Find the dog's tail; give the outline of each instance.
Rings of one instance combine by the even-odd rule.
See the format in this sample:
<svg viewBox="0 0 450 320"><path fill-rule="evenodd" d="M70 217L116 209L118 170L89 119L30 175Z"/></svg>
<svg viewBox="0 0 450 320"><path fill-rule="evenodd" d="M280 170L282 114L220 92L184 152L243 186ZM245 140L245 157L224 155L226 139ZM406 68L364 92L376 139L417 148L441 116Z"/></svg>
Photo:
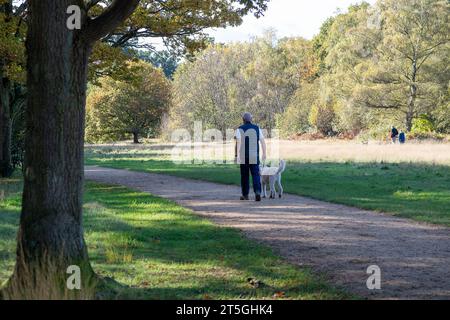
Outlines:
<svg viewBox="0 0 450 320"><path fill-rule="evenodd" d="M280 160L279 168L277 172L277 175L283 173L285 171L286 167L286 161L284 160Z"/></svg>

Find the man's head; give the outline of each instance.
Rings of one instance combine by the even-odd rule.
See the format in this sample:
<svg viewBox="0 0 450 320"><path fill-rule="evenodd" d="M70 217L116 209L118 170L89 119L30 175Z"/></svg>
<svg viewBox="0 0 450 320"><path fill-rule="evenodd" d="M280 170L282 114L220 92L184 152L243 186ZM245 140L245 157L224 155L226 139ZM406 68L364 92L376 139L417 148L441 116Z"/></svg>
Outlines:
<svg viewBox="0 0 450 320"><path fill-rule="evenodd" d="M244 123L251 123L253 119L252 115L249 113L247 112L243 114L243 119Z"/></svg>

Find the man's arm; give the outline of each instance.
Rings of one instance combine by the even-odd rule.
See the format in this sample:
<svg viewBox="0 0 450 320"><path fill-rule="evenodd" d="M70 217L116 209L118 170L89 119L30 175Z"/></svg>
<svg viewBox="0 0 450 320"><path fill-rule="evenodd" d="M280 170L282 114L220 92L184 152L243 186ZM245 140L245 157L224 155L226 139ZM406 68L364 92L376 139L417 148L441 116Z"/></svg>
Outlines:
<svg viewBox="0 0 450 320"><path fill-rule="evenodd" d="M241 144L240 139L236 139L236 150L235 159L237 164L240 164L240 152Z"/></svg>

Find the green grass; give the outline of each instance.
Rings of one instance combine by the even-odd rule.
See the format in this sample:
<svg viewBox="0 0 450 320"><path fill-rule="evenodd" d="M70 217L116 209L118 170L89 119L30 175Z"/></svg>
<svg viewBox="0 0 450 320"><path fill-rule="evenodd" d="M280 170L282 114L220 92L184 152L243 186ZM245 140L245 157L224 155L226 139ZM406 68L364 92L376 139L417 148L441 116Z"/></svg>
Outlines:
<svg viewBox="0 0 450 320"><path fill-rule="evenodd" d="M84 216L85 235L92 264L96 272L102 276L112 278L121 285L114 285L114 295L107 293L106 298L161 299L272 299L276 293L284 292L283 299L339 299L352 297L332 288L322 279L306 268L299 268L284 262L273 254L269 248L245 239L239 232L233 229L219 227L170 201L142 193L132 191L123 187L87 183L85 195ZM0 190L9 189L8 197L0 202L0 283L4 282L12 272L14 261L17 229L20 211L20 179L0 180ZM258 279L264 284L255 289L247 280L249 278Z"/></svg>
<svg viewBox="0 0 450 320"><path fill-rule="evenodd" d="M393 164L377 163L354 163L296 162L290 161L286 172L283 176L283 183L286 192L332 202L389 213L401 217L409 218L419 221L450 226L450 166L441 165L402 163ZM240 180L238 167L234 165L176 165L170 161L160 159L154 154L94 153L90 150L87 154L86 164L141 171L166 174L227 184L239 184Z"/></svg>

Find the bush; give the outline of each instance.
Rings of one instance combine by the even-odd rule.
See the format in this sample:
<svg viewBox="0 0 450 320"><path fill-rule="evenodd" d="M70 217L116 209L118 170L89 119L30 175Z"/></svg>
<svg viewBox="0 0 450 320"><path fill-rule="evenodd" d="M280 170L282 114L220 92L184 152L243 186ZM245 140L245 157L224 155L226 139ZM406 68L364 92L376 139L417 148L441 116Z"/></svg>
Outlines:
<svg viewBox="0 0 450 320"><path fill-rule="evenodd" d="M410 140L430 140L445 141L447 137L446 136L446 135L434 132L411 132L408 136Z"/></svg>
<svg viewBox="0 0 450 320"><path fill-rule="evenodd" d="M334 121L336 117L336 114L334 110L333 106L329 105L320 104L315 106L311 109L310 118L310 123L321 133L326 136L334 135L335 131L333 129Z"/></svg>
<svg viewBox="0 0 450 320"><path fill-rule="evenodd" d="M411 133L414 134L418 135L423 134L427 134L431 133L435 131L435 128L432 121L425 115L421 115L418 119L414 119L412 128Z"/></svg>

